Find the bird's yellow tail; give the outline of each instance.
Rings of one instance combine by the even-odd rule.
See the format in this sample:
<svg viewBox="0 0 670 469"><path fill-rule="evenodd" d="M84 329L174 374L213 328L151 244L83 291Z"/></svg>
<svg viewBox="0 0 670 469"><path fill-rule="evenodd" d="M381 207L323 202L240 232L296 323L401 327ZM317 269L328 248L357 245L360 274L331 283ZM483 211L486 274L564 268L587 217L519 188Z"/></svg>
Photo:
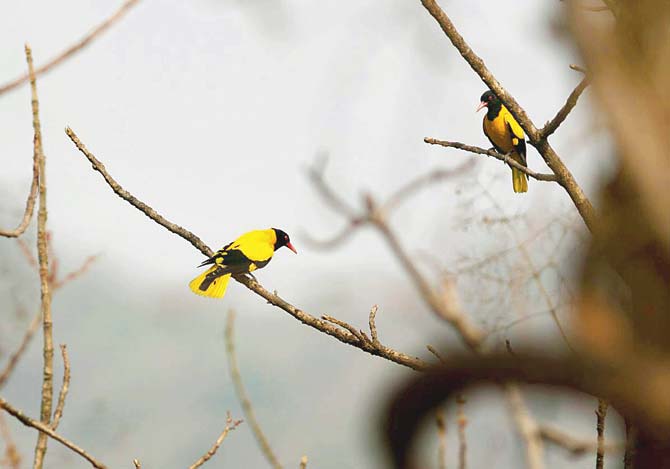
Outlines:
<svg viewBox="0 0 670 469"><path fill-rule="evenodd" d="M226 291L227 286L231 276L230 274L221 275L213 280L211 278L207 278L208 275L216 270L219 266L213 266L191 281L189 284L191 290L198 295L214 298L222 298Z"/></svg>
<svg viewBox="0 0 670 469"><path fill-rule="evenodd" d="M528 191L528 182L527 175L521 171L515 168L512 168L513 189L515 193L524 193Z"/></svg>

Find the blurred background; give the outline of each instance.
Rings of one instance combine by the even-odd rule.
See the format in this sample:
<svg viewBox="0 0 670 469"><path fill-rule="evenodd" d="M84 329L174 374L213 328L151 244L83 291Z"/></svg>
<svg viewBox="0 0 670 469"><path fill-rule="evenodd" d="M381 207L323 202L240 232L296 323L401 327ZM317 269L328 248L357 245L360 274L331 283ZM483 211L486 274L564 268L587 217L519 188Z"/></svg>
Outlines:
<svg viewBox="0 0 670 469"><path fill-rule="evenodd" d="M330 211L307 178L306 169L327 154L326 179L344 199L359 205L364 191L382 200L400 186L435 168L451 168L473 159L474 165L454 179L425 189L395 210L390 221L404 245L436 283L444 273L455 279L463 308L488 332L487 347L503 348L505 339L563 350L567 346L558 331L556 318L568 332L574 254L582 249L586 229L561 187L532 180L526 196L512 193L509 169L496 160L424 144L424 136L489 147L475 109L485 88L418 2L382 1L195 0L191 2L145 0L92 45L38 80L48 185L49 228L61 272L77 269L88 256L98 256L86 274L54 293L54 342L68 344L72 367L71 389L59 431L113 467L130 467L135 457L147 468L185 467L207 450L225 425L226 411L243 418L228 373L223 335L227 311L236 310L236 343L241 372L261 424L284 466L294 468L305 453L313 468L386 468L377 433L388 388L412 371L361 352L305 326L237 284L231 284L224 301L197 298L186 288L203 256L114 195L63 133L69 125L122 186L172 221L193 231L215 250L248 230L273 226L288 231L300 255L280 250L270 266L256 275L261 284L314 315L328 314L364 328L371 305L379 304L377 322L382 343L431 361L426 344L442 349L462 347L448 326L430 313L380 236L366 228L335 249L318 249L309 238L325 239L339 231L346 221ZM474 1L443 5L461 33L539 126L552 117L582 76L567 67L579 58L560 32L561 2ZM37 65L59 53L118 8L118 2L24 0L6 5L0 28L2 83L26 71L23 43L30 42ZM22 214L31 176L32 132L28 85L0 96L0 226L13 227ZM468 467L519 468L523 450L498 392L490 391L467 395ZM551 142L590 197L612 170L610 142L588 102L588 92ZM15 240L0 241L0 358L14 350L39 304L39 279ZM529 394L529 404L538 421L551 422L579 437L595 438L594 399ZM41 378L41 338L36 337L2 393L3 397L37 418ZM229 435L210 467L267 467L245 422ZM51 440L45 467L89 467L83 460ZM29 466L36 432L11 421L11 433ZM592 467L592 456L571 460L563 450L548 448L548 467ZM429 467L435 467L437 439L429 424L423 436ZM456 462L455 417L448 413L449 467ZM530 169L548 172L539 155L529 147ZM63 364L56 356L57 386ZM33 247L34 229L24 239Z"/></svg>

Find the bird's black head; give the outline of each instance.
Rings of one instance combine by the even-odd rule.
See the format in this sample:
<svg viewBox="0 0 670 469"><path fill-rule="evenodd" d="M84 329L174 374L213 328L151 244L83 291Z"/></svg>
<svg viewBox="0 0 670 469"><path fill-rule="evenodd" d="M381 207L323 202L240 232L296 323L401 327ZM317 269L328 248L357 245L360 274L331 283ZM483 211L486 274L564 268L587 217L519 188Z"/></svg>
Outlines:
<svg viewBox="0 0 670 469"><path fill-rule="evenodd" d="M490 120L492 120L497 116L500 111L502 104L492 91L489 90L482 94L480 99L480 103L476 110L477 112L486 106L488 109L487 115Z"/></svg>
<svg viewBox="0 0 670 469"><path fill-rule="evenodd" d="M291 243L290 239L288 234L282 230L273 227L276 237L275 248L274 246L275 251L284 246L288 247L292 251L297 254L296 250Z"/></svg>

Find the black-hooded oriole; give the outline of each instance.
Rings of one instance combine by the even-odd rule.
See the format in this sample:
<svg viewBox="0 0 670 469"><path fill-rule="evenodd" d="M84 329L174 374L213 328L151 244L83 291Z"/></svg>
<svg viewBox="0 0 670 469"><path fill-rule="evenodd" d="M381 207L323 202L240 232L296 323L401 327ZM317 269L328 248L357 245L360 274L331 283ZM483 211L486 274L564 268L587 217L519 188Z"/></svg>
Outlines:
<svg viewBox="0 0 670 469"><path fill-rule="evenodd" d="M264 230L257 230L246 233L216 252L212 257L202 262L199 267L207 265L213 266L194 279L189 284L190 289L198 295L215 298L220 298L224 296L231 275L250 273L267 265L272 258L275 251L283 246L287 247L297 254L296 250L291 243L288 234L279 229L273 228Z"/></svg>
<svg viewBox="0 0 670 469"><path fill-rule="evenodd" d="M487 106L488 111L483 120L483 129L485 134L498 152L504 154L509 154L510 158L524 166L527 166L526 157L526 147L523 130L512 115L495 95L489 90L484 93L480 99L480 104L476 111L478 111ZM528 176L524 173L516 168L511 167L512 173L513 189L515 193L520 193L527 192L528 188Z"/></svg>

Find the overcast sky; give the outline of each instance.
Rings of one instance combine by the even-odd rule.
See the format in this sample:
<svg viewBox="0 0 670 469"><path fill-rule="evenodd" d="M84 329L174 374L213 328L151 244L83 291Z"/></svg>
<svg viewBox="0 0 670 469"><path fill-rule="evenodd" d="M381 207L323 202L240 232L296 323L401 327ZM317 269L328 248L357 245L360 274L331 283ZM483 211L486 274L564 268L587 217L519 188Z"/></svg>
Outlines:
<svg viewBox="0 0 670 469"><path fill-rule="evenodd" d="M129 467L136 457L148 468L186 467L209 447L223 427L227 409L242 418L228 375L222 338L226 311L237 309L238 358L258 415L283 463L290 468L306 453L314 469L384 467L375 434L386 390L409 372L309 329L235 283L222 301L211 301L193 295L186 287L203 257L186 242L164 230L114 195L67 138L63 129L69 125L126 189L216 249L249 229L280 227L289 233L300 255L282 249L258 276L262 284L315 315L329 314L364 326L370 306L378 303L381 341L426 358L425 343L458 344L447 327L431 316L379 236L366 228L336 250L320 251L310 246L304 234L326 239L345 223L317 196L304 171L321 155L328 154L326 178L343 198L357 205L364 190L382 198L421 173L476 160L467 174L420 193L393 214L392 224L410 253L433 259L421 267L453 270L456 262L508 249L557 219L570 225L568 240L549 234L531 248L533 260L545 262L549 252L562 271L571 272L569 258L583 229L567 196L557 185L531 181L527 195L513 195L509 169L494 160L426 145L422 139L428 136L488 147L475 108L485 87L458 54L418 1L194 0L190 2L144 0L121 21L89 47L38 81L49 188L49 224L62 270L74 269L90 254L100 255L88 274L56 293L54 301L55 342L68 344L72 362L72 390L60 430L113 467ZM552 117L581 77L567 66L580 60L554 27L561 15L560 1L441 2L464 37L539 126ZM30 42L37 65L55 55L113 12L118 2L24 0L6 4L0 23L0 83L24 72L23 43ZM15 226L23 208L30 178L32 139L29 88L25 86L0 97L0 227ZM606 137L594 126L587 94L551 142L591 196L609 167ZM501 402L490 395L468 401L471 467L517 467L521 453ZM36 311L38 283L13 240L0 241L0 302L3 306L2 353L12 350L29 315L16 317L15 310ZM511 332L519 340L532 340L531 331L555 340L557 334L547 313L522 282L503 308L481 305L469 292L482 290L480 282L462 279L463 297L476 321L488 329L537 312L537 318ZM37 339L2 395L32 415L38 416L41 356ZM560 422L587 436L592 430L592 400L569 403L553 398L533 402L539 418ZM245 423L227 439L210 467L266 467ZM88 466L50 441L46 468ZM35 437L33 430L12 426L28 465ZM483 216L518 217L514 231L482 223ZM552 453L553 467L591 467L591 459L569 460ZM532 170L549 171L532 147L527 156ZM545 277L550 292L561 291L554 274ZM450 459L456 458L450 432Z"/></svg>

